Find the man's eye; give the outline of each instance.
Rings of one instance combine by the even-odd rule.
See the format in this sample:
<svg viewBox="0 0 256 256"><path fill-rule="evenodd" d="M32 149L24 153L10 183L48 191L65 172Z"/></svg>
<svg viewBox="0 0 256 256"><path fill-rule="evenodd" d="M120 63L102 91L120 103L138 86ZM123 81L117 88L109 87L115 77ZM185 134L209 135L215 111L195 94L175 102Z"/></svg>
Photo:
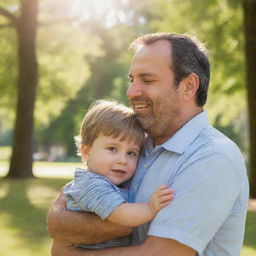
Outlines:
<svg viewBox="0 0 256 256"><path fill-rule="evenodd" d="M144 83L149 84L154 82L156 80L144 80Z"/></svg>

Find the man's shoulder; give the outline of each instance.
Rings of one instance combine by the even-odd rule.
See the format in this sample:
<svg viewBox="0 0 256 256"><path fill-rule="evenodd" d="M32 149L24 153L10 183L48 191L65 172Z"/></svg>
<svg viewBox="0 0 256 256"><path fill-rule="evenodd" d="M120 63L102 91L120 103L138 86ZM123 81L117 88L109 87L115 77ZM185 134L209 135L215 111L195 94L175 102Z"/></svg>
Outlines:
<svg viewBox="0 0 256 256"><path fill-rule="evenodd" d="M191 147L195 146L198 150L199 152L212 153L216 153L225 155L230 157L237 156L241 156L241 154L240 150L236 144L229 138L224 134L215 128L211 126L208 126L207 128L203 130L196 140L192 143Z"/></svg>
<svg viewBox="0 0 256 256"><path fill-rule="evenodd" d="M234 170L239 176L246 173L246 170L244 158L240 150L236 144L230 139L225 135L213 127L211 126L206 128L190 146L187 151L185 158L186 160L184 165L187 165L192 162L199 162L206 163L207 165L225 164ZM209 168L212 166L208 166Z"/></svg>

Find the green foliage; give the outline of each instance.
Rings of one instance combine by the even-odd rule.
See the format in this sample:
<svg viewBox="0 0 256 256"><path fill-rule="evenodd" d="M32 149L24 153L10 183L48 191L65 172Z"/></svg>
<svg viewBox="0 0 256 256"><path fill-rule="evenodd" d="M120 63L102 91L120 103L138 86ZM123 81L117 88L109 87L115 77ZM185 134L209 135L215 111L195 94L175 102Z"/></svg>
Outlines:
<svg viewBox="0 0 256 256"><path fill-rule="evenodd" d="M61 111L69 100L74 98L79 90L83 85L90 73L88 65L85 60L85 55L91 53L92 56L97 43L93 38L89 40L88 35L79 28L70 26L66 27L63 23L58 25L53 25L50 27L42 27L39 32L38 41L38 46L40 74L37 103L36 104L36 115L37 125L47 126L51 120L60 114Z"/></svg>
<svg viewBox="0 0 256 256"><path fill-rule="evenodd" d="M7 29L8 28L0 29L0 57L1 55L0 62L0 108L2 109L8 106L12 110L14 110L16 103L16 85L17 73L16 50L16 36L15 31Z"/></svg>

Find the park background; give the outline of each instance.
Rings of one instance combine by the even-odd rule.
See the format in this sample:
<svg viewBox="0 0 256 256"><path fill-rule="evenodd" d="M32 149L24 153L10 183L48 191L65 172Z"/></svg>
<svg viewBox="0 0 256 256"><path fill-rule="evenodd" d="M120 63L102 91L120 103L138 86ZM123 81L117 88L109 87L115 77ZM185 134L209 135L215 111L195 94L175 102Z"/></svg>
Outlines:
<svg viewBox="0 0 256 256"><path fill-rule="evenodd" d="M62 186L70 180L75 167L80 164L75 152L73 137L79 132L79 125L92 100L108 97L129 104L125 96L125 92L129 84L127 78L132 52L128 50L129 43L140 34L152 32L170 32L185 33L197 37L204 42L209 50L212 70L209 97L206 109L212 125L224 133L238 144L245 158L250 179L251 197L246 226L245 240L241 256L256 256L256 213L255 209L256 185L256 81L254 77L256 73L256 1L250 0L86 0L0 0L0 238L0 255L11 256L18 252L20 256L36 255L41 256L50 255L50 239L47 233L46 224L47 210Z"/></svg>

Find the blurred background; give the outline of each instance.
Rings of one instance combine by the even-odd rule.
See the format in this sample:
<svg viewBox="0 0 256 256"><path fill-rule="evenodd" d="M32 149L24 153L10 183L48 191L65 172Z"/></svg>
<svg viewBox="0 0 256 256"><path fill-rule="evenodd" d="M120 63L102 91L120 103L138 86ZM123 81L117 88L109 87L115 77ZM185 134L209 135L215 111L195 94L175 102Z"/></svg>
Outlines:
<svg viewBox="0 0 256 256"><path fill-rule="evenodd" d="M254 76L256 72L256 0L251 0L140 0L0 0L0 219L0 255L10 256L17 252L21 255L50 255L50 239L47 234L45 221L47 210L60 188L71 179L75 166L80 165L80 159L76 155L73 137L78 134L81 121L89 106L93 100L107 97L121 101L129 105L125 95L128 84L127 75L132 55L128 49L130 42L143 33L160 32L169 32L184 33L195 36L205 43L209 51L212 70L208 102L206 108L211 124L235 141L241 150L245 158L250 179L251 197L248 214L244 247L241 255L246 256L256 255L256 214L255 210L256 182L256 84Z"/></svg>

